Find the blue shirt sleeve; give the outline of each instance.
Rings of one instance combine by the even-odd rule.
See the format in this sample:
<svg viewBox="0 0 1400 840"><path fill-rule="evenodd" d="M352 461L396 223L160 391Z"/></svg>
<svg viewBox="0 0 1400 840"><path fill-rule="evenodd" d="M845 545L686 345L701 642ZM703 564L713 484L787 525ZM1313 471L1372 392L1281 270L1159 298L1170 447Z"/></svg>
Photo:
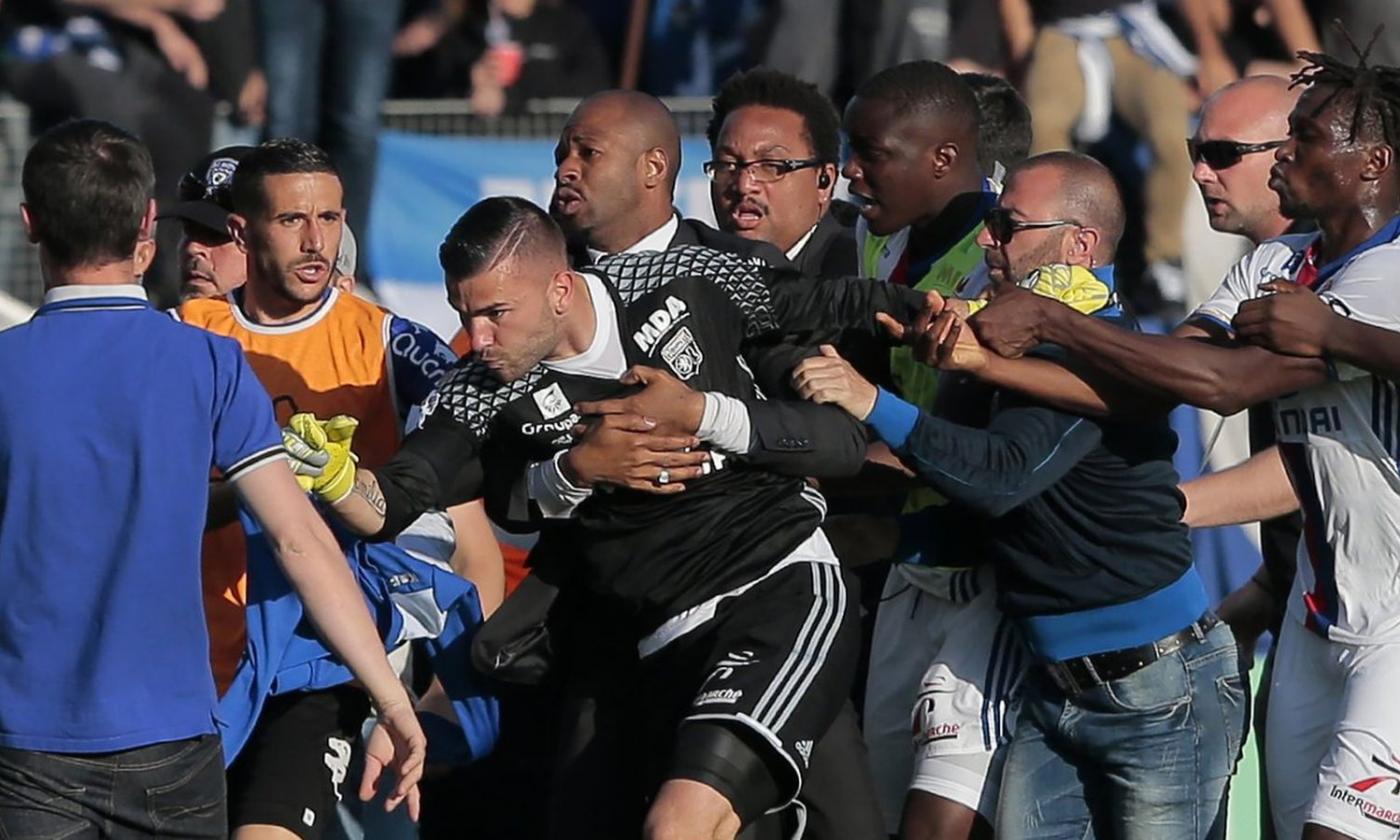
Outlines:
<svg viewBox="0 0 1400 840"><path fill-rule="evenodd" d="M275 420L271 398L249 366L239 345L234 340L210 335L209 339L213 344L216 385L214 394L213 439L213 462L228 481L270 459L282 457L283 453L280 429Z"/></svg>
<svg viewBox="0 0 1400 840"><path fill-rule="evenodd" d="M991 518L1004 515L1049 488L1099 445L1103 432L1095 421L1036 404L1022 403L997 411L986 430L957 425L920 411L901 444L886 438L896 453L920 478L946 497Z"/></svg>
<svg viewBox="0 0 1400 840"><path fill-rule="evenodd" d="M388 351L400 420L406 420L412 407L421 403L434 391L438 383L458 359L448 344L426 327L398 316L391 316L389 346Z"/></svg>

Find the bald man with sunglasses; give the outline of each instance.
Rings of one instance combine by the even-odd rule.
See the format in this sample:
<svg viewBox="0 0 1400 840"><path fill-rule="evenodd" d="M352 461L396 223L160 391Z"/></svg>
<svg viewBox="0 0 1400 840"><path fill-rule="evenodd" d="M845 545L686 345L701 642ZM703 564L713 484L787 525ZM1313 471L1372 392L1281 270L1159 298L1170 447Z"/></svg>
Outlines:
<svg viewBox="0 0 1400 840"><path fill-rule="evenodd" d="M1000 782L994 836L1006 840L1103 836L1143 838L1213 838L1243 725L1242 694L1232 635L1209 610L1205 589L1194 567L1171 459L1176 443L1165 416L1093 418L995 388L983 417L954 418L925 411L864 380L844 361L827 353L797 366L793 383L803 397L838 405L865 423L920 480L947 498L954 520L938 524L937 538L946 542L970 531L995 579L998 607L1024 640L1029 662ZM1065 296L1075 310L1099 320L1124 321L1113 292L1115 251L1123 230L1123 204L1112 177L1101 164L1073 152L1050 152L1014 165L977 241L984 250L992 297L1053 294L1077 286L1080 293ZM916 359L932 365L958 353L959 320L941 316L931 330L917 329ZM927 693L934 704L958 702L935 682ZM950 304L945 315L977 308L979 302ZM1058 359L1059 349L1046 345L1036 353ZM1010 628L993 627L998 639Z"/></svg>
<svg viewBox="0 0 1400 840"><path fill-rule="evenodd" d="M1213 229L1244 236L1253 246L1292 232L1299 225L1281 215L1278 196L1269 186L1269 171L1274 161L1273 152L1288 134L1287 117L1298 97L1283 77L1259 76L1243 79L1217 91L1203 106L1199 128L1186 144L1193 163L1193 174ZM1293 555L1299 527L1295 517L1292 521L1270 521L1263 532L1265 564L1252 580L1221 603L1220 616L1232 626L1246 651L1252 651L1259 635L1277 623L1292 577ZM1140 413L1140 394L1099 381L1092 388L1076 375L1043 360L990 358L975 374L985 382L1017 390L1069 410L1101 415L1118 409ZM1217 291L1170 333L1175 338L1216 342L1230 340L1230 326L1223 306L1236 287L1253 287L1280 272L1281 266L1247 259L1236 265ZM1009 334L1020 323L1041 317L1039 302L1027 295L993 303L972 322L978 337L994 346L998 335ZM1251 450L1257 452L1272 446L1272 420L1267 405L1251 412Z"/></svg>

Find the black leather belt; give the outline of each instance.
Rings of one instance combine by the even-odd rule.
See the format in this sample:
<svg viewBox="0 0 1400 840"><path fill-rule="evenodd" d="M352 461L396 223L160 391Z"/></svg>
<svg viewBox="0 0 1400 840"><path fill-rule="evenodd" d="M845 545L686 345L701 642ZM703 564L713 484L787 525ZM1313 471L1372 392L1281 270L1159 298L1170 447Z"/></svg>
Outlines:
<svg viewBox="0 0 1400 840"><path fill-rule="evenodd" d="M1098 653L1072 659L1046 663L1043 667L1050 678L1062 691L1071 696L1105 683L1125 677L1158 660L1179 650L1190 641L1203 639L1206 634L1221 622L1214 613L1208 612L1184 629L1151 643L1120 650Z"/></svg>

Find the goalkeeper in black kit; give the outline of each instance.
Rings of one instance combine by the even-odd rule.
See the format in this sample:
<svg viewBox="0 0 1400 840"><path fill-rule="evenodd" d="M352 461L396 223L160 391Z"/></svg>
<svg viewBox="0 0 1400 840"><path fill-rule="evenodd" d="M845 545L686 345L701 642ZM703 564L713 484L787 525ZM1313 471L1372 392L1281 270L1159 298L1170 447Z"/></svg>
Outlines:
<svg viewBox="0 0 1400 840"><path fill-rule="evenodd" d="M818 351L787 342L788 337L833 326L875 332L877 311L909 324L924 305L922 293L867 280L809 281L699 246L614 256L581 273L568 269L563 236L549 217L524 199L494 198L476 204L454 225L440 251L451 301L475 347L424 405L425 421L386 466L355 474L355 490L333 505L348 527L374 540L389 539L422 511L485 496L491 517L504 524L534 519L545 541L565 546L585 584L615 601L638 625L646 718L638 734L655 748L647 838L732 837L759 817L794 803L814 744L830 725L850 689L858 645L857 615L846 577L820 528L826 503L804 478L855 474L863 460L867 441L862 427L841 409L798 401L788 385L793 367ZM325 452L291 439L293 456L305 454L316 486L355 468L344 448L318 439ZM618 446L619 457L600 472L585 454L641 432L664 437L655 450ZM576 448L574 428L591 420Z"/></svg>

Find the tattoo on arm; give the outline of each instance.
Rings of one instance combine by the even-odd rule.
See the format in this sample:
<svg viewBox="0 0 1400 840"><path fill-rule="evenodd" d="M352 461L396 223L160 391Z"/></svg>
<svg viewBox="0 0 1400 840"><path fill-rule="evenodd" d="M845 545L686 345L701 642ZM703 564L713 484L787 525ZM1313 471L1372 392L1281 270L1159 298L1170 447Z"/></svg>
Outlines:
<svg viewBox="0 0 1400 840"><path fill-rule="evenodd" d="M387 508L387 503L374 478L357 476L353 489L354 493L358 495L381 517L385 516Z"/></svg>

